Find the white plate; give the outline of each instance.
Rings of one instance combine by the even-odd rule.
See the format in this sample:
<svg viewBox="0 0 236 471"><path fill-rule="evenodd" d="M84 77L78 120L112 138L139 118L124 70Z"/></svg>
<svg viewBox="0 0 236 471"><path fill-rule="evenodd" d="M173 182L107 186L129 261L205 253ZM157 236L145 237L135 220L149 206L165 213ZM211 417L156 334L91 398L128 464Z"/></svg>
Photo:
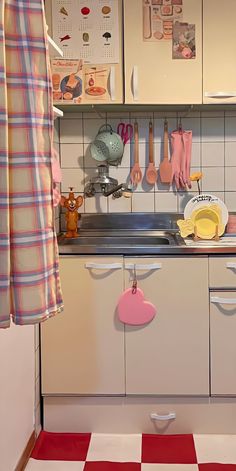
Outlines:
<svg viewBox="0 0 236 471"><path fill-rule="evenodd" d="M213 204L217 204L220 207L222 216L222 222L225 227L228 221L228 211L226 206L222 200L215 196L210 194L201 194L194 197L189 201L185 207L184 212L184 218L187 219L191 218L191 216L192 212L198 209L203 206L209 206Z"/></svg>

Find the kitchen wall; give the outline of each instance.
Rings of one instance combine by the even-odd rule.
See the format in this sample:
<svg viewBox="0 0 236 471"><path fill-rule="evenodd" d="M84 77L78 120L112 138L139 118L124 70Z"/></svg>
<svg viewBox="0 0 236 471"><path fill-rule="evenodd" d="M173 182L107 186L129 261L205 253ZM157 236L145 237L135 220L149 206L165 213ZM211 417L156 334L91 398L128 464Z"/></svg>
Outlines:
<svg viewBox="0 0 236 471"><path fill-rule="evenodd" d="M139 125L140 164L144 175L148 160L148 125L150 117L154 122L154 148L155 162L158 167L163 153L163 120L167 116L169 124L169 132L177 128L178 113L174 112L165 113L161 112L111 113L99 113L95 111L90 113L66 113L59 123L58 137L63 175L62 193L67 194L69 186L73 186L76 194L83 194L85 183L96 173L96 163L90 156L89 145L95 136L100 126L108 121L115 129L120 121L133 123L136 118ZM202 185L202 190L216 195L223 199L231 212L236 210L236 111L226 111L196 112L192 110L188 113L181 112L183 129L192 129L193 133L192 164L192 172L202 171L204 175ZM195 182L191 192L176 192L175 188L158 183L154 187L147 184L144 179L138 186L133 195L132 199L121 198L116 200L111 197L107 198L101 195L91 198L86 198L80 212L92 213L97 212L149 212L182 211L187 202L198 190ZM110 167L110 176L117 178L120 183L129 181L130 167L133 162L134 143L127 144L121 166L117 168Z"/></svg>

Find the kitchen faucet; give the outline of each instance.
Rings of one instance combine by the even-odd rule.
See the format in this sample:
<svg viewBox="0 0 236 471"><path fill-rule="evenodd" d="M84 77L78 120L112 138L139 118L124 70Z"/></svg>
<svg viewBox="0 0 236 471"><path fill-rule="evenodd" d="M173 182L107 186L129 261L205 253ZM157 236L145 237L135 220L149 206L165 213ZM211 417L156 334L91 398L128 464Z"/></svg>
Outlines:
<svg viewBox="0 0 236 471"><path fill-rule="evenodd" d="M123 183L119 184L117 180L113 178L108 176L108 167L105 165L99 165L98 168L98 176L91 179L85 187L84 193L86 197L93 197L96 193L101 192L106 197L113 195L114 198L118 198L122 196L126 197L130 197L132 194L132 190L127 183Z"/></svg>

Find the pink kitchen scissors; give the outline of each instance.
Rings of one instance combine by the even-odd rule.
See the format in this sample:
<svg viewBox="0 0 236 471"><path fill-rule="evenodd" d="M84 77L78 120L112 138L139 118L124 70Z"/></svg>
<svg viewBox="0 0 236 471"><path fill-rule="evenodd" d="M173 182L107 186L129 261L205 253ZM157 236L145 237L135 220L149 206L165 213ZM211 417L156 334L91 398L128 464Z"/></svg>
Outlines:
<svg viewBox="0 0 236 471"><path fill-rule="evenodd" d="M124 144L125 145L128 141L132 139L133 135L133 126L130 124L126 124L122 122L118 124L117 131L117 132L121 137Z"/></svg>

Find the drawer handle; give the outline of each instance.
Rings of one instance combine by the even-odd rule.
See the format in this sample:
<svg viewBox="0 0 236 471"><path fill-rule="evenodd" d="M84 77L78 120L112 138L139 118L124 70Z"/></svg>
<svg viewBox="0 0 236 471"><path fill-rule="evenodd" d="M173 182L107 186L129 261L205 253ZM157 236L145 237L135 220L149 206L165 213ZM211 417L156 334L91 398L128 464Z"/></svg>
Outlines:
<svg viewBox="0 0 236 471"><path fill-rule="evenodd" d="M116 100L115 91L115 67L113 66L110 67L109 81L110 89L110 93L111 101L115 101Z"/></svg>
<svg viewBox="0 0 236 471"><path fill-rule="evenodd" d="M167 421L171 420L176 419L176 413L170 413L166 415L160 415L155 413L151 413L150 416L152 420L163 421Z"/></svg>
<svg viewBox="0 0 236 471"><path fill-rule="evenodd" d="M90 262L92 263L86 263L85 266L86 269L95 269L102 270L107 269L109 270L122 269L123 267L122 263L114 263L102 264L96 263Z"/></svg>
<svg viewBox="0 0 236 471"><path fill-rule="evenodd" d="M133 270L136 269L136 271L145 270L155 270L163 268L161 263L145 264L138 264L130 263L132 264L127 264L125 265L125 269L129 270Z"/></svg>
<svg viewBox="0 0 236 471"><path fill-rule="evenodd" d="M227 262L226 267L229 268L236 269L236 263L234 262Z"/></svg>
<svg viewBox="0 0 236 471"><path fill-rule="evenodd" d="M206 92L204 93L205 97L212 98L225 98L236 97L236 91L219 91L215 92Z"/></svg>
<svg viewBox="0 0 236 471"><path fill-rule="evenodd" d="M210 300L212 303L221 304L227 304L229 305L236 304L236 298L222 298L214 296L213 295L210 299Z"/></svg>
<svg viewBox="0 0 236 471"><path fill-rule="evenodd" d="M133 65L132 80L132 87L133 97L134 101L138 101L139 97L138 96L138 67L136 64L134 67Z"/></svg>

